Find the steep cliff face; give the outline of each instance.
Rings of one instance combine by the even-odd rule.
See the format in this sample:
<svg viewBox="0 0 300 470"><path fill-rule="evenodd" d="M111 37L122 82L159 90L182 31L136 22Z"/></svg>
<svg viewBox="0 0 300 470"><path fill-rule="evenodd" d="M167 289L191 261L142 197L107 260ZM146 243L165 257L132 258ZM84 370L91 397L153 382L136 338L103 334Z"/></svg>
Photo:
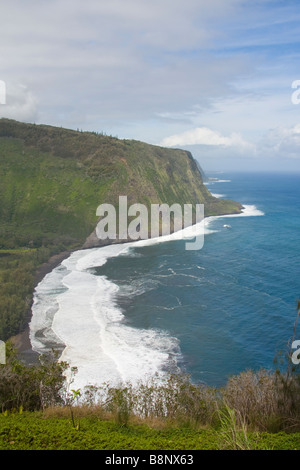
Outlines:
<svg viewBox="0 0 300 470"><path fill-rule="evenodd" d="M132 140L121 140L114 137L88 132L82 132L42 125L27 124L1 118L0 123L0 242L1 246L38 246L50 240L57 242L61 240L66 244L83 245L87 239L85 246L93 246L103 244L96 239L94 230L97 223L96 209L100 204L108 203L118 207L119 195L126 195L130 205L134 203L144 204L148 209L152 203L181 204L204 204L206 216L239 212L241 207L238 203L214 198L203 183L202 176L197 163L188 151L168 149Z"/></svg>
<svg viewBox="0 0 300 470"><path fill-rule="evenodd" d="M99 205L106 203L118 208L119 196L127 196L128 206L134 203L144 204L149 210L152 204L204 204L206 215L240 212L241 206L237 203L214 198L203 183L201 173L190 152L162 148L131 140L123 140L99 134L69 130L42 125L27 124L0 118L0 337L3 341L25 330L31 315L30 309L34 287L40 279L73 250L109 244L112 240L100 240L95 233L98 220L96 212Z"/></svg>

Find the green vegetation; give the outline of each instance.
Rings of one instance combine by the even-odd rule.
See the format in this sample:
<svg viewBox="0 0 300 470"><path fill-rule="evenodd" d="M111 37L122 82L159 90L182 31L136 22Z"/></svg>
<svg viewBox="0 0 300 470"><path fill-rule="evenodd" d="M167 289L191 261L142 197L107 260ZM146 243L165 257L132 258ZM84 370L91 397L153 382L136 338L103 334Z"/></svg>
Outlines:
<svg viewBox="0 0 300 470"><path fill-rule="evenodd" d="M262 371L257 372L247 371L230 378L222 389L216 389L203 385L194 385L186 375L171 375L162 383L155 380L139 386L126 385L114 388L105 384L101 387L87 387L83 390L72 390L72 380L67 380L64 373L69 364L57 362L56 353L40 357L39 363L29 366L24 365L17 357L16 351L6 342L7 362L0 366L0 449L51 449L146 450L193 450L197 449L224 450L300 450L300 376L294 371L286 373Z"/></svg>
<svg viewBox="0 0 300 470"><path fill-rule="evenodd" d="M51 255L64 250L64 244L59 244L61 245L33 248L0 249L0 339L5 340L24 330L29 322L31 313L30 309L31 307L33 290L35 285L36 271L42 263L47 262Z"/></svg>
<svg viewBox="0 0 300 470"><path fill-rule="evenodd" d="M108 202L117 206L119 195L127 195L129 204L136 202L144 204L149 208L150 203L184 204L204 203L206 215L212 215L239 211L241 206L237 203L214 198L203 184L201 174L195 161L189 152L163 148L136 141L122 140L93 133L84 133L47 126L39 126L2 119L0 123L0 176L1 180L0 199L0 246L7 247L8 238L13 247L31 244L35 246L60 240L82 244L96 225L96 209L100 203Z"/></svg>
<svg viewBox="0 0 300 470"><path fill-rule="evenodd" d="M194 430L187 428L179 428L175 426L157 427L152 427L147 424L131 424L125 427L121 427L109 419L104 419L97 415L82 417L81 422L81 427L79 431L73 428L69 417L50 417L40 412L31 413L25 412L13 414L0 415L0 450L128 450L132 451L145 450L213 450L232 449L232 447L223 445L226 441L219 432L213 429L204 429ZM249 433L247 442L249 450L300 450L300 433L288 434L282 432L277 434L263 433Z"/></svg>
<svg viewBox="0 0 300 470"><path fill-rule="evenodd" d="M151 203L184 204L205 203L205 215L239 212L241 206L237 203L214 198L204 185L196 163L189 152L166 149L136 141L122 140L112 137L89 132L81 132L43 125L27 124L0 118L0 339L6 340L24 330L29 318L36 269L52 255L68 250L80 249L83 245L94 246L100 242L91 236L97 223L96 208L103 203L118 205L119 195L127 195L129 204L136 202L144 204L149 208Z"/></svg>

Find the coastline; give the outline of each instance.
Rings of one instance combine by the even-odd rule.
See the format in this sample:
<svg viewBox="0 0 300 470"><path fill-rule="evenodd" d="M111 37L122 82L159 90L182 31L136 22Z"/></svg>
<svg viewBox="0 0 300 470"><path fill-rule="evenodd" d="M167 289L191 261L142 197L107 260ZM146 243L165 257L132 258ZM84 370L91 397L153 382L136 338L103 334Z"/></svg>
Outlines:
<svg viewBox="0 0 300 470"><path fill-rule="evenodd" d="M70 256L72 252L71 250L65 251L51 256L48 261L39 266L35 274L34 288L41 282L43 278L61 263L62 261ZM28 322L26 329L22 332L10 338L10 340L19 353L24 354L31 354L36 355L32 349L29 335L30 331ZM29 308L29 313L31 317L31 310L33 298Z"/></svg>
<svg viewBox="0 0 300 470"><path fill-rule="evenodd" d="M34 289L44 278L49 273L58 266L74 252L78 250L86 250L92 248L98 248L110 245L127 243L133 240L115 239L117 240L99 240L96 234L96 230L94 230L86 239L82 246L72 250L67 250L51 256L48 260L38 267L35 276ZM31 356L34 361L40 355L33 351L30 339L30 334L29 319L26 329L22 332L10 338L10 340L21 356L25 355L27 358ZM225 217L243 214L244 207L240 204L239 208L239 212L228 213L215 216L207 216L204 218L217 217ZM31 318L31 311L33 299L33 295L29 310L29 315Z"/></svg>
<svg viewBox="0 0 300 470"><path fill-rule="evenodd" d="M93 234L88 237L83 245L73 250L67 250L51 256L48 260L38 267L35 274L34 289L44 278L48 274L54 269L58 266L74 252L78 250L82 250L104 246L110 245L114 243L123 243L127 241L122 241L104 242L97 244L99 245L94 244L94 236ZM10 338L9 339L17 350L19 354L28 356L30 355L35 356L39 355L33 351L30 340L30 330L29 325L30 321L29 319L26 329L22 332ZM29 315L31 319L31 311L33 300L33 294L32 299L29 309Z"/></svg>

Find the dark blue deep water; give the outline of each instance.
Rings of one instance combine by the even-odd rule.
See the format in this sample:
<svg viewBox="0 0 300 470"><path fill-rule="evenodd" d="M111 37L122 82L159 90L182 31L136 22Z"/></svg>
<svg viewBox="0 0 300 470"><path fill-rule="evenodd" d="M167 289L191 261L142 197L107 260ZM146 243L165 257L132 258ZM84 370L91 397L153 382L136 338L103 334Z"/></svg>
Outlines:
<svg viewBox="0 0 300 470"><path fill-rule="evenodd" d="M296 317L296 303L300 295L300 174L251 174L226 174L218 175L221 181L208 184L208 189L212 192L248 205L255 205L264 215L258 216L227 218L216 218L209 227L214 232L205 236L204 247L198 251L187 251L183 240L136 248L134 257L124 255L110 259L99 271L121 287L119 301L128 324L137 328L151 328L163 330L178 339L181 354L180 365L196 383L200 381L213 386L222 386L228 377L247 369L274 368L274 359L287 349L287 345L293 333L293 327ZM225 228L223 224L230 224L232 228ZM128 296L128 289L132 295Z"/></svg>

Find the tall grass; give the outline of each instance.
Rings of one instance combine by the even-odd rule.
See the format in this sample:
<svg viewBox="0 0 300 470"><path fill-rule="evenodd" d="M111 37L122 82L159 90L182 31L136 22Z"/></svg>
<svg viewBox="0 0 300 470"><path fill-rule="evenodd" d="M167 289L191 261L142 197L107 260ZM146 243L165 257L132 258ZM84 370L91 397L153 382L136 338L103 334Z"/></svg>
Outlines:
<svg viewBox="0 0 300 470"><path fill-rule="evenodd" d="M220 426L218 430L217 438L220 450L255 450L255 447L250 440L246 423L242 421L241 416L236 416L240 414L236 412L227 405L225 405L222 409L218 411Z"/></svg>

